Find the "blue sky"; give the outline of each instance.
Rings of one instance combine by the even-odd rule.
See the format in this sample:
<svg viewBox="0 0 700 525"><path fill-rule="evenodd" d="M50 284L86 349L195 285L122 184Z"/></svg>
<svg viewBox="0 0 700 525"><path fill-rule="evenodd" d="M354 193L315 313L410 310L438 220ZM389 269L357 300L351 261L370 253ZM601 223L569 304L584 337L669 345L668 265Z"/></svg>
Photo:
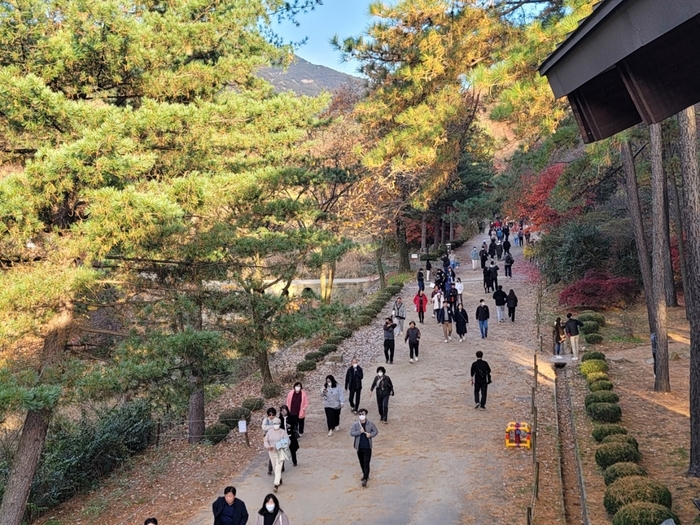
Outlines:
<svg viewBox="0 0 700 525"><path fill-rule="evenodd" d="M341 39L350 36L358 36L369 24L368 8L372 0L323 0L323 5L317 6L314 11L304 14L300 14L297 19L301 26L296 27L289 22L285 22L274 29L287 41L301 41L304 37L308 38L306 43L297 49L297 54L312 63L322 65L351 74L356 74L357 64L351 63L341 64L340 55L329 45L329 41L336 33Z"/></svg>

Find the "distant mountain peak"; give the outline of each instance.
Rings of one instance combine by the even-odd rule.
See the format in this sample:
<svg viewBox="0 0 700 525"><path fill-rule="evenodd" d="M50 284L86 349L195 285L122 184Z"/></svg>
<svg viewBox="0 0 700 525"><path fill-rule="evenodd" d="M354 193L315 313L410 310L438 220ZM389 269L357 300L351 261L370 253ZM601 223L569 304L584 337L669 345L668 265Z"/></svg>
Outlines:
<svg viewBox="0 0 700 525"><path fill-rule="evenodd" d="M295 55L293 63L285 70L278 68L264 68L259 71L258 75L272 84L277 92L292 91L300 95L317 96L325 91L334 91L347 84L358 84L363 83L363 79L340 72L325 66L313 64Z"/></svg>

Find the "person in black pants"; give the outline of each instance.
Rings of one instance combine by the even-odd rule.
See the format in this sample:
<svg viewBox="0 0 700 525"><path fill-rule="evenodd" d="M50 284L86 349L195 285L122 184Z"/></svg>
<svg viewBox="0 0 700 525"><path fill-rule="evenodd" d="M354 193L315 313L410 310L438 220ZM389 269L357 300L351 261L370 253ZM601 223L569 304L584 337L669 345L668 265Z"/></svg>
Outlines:
<svg viewBox="0 0 700 525"><path fill-rule="evenodd" d="M289 413L289 408L285 405L281 405L279 412L279 418L281 422L281 427L287 431L290 439L290 449L293 465L297 467L297 452L299 448L299 442L298 440L299 436L298 432L293 423L293 420Z"/></svg>
<svg viewBox="0 0 700 525"><path fill-rule="evenodd" d="M377 368L377 374L371 386L370 398L376 387L377 393L377 402L380 420L388 424L388 409L389 397L394 395L393 385L390 378L386 374L385 368L381 366Z"/></svg>
<svg viewBox="0 0 700 525"><path fill-rule="evenodd" d="M362 471L363 476L361 481L363 487L366 487L370 472L370 466L372 451L372 439L377 436L378 432L376 425L367 419L367 409L360 409L359 414L358 421L354 422L349 433L354 439L354 448L356 449L358 458Z"/></svg>
<svg viewBox="0 0 700 525"><path fill-rule="evenodd" d="M483 351L477 351L476 354L477 360L471 365L471 382L474 387L475 409L485 410L485 406L486 402L488 385L491 381L491 370L487 362L483 360Z"/></svg>
<svg viewBox="0 0 700 525"><path fill-rule="evenodd" d="M397 325L393 323L392 318L386 318L385 323L383 327L384 331L384 352L386 360L386 363L393 363L394 354L395 348L394 331Z"/></svg>
<svg viewBox="0 0 700 525"><path fill-rule="evenodd" d="M410 359L410 363L414 363L414 354L415 356L415 362L418 362L419 345L421 334L414 321L409 322L409 327L406 332L404 342L408 342L409 347Z"/></svg>
<svg viewBox="0 0 700 525"><path fill-rule="evenodd" d="M353 358L351 365L346 372L345 385L345 390L349 390L349 401L351 409L354 413L357 413L360 403L362 385L363 375L363 369L359 366L357 358Z"/></svg>

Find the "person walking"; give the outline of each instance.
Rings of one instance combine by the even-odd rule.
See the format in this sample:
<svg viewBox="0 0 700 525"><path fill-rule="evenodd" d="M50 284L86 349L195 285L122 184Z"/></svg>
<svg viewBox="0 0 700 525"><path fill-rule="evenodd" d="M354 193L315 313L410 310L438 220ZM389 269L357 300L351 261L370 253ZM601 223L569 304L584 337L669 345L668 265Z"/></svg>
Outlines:
<svg viewBox="0 0 700 525"><path fill-rule="evenodd" d="M498 241L496 245L496 253L497 259L500 261L502 259L503 253L503 246L501 241Z"/></svg>
<svg viewBox="0 0 700 525"><path fill-rule="evenodd" d="M495 302L497 313L498 323L505 322L505 311L508 295L502 290L502 286L498 286L496 291L492 296Z"/></svg>
<svg viewBox="0 0 700 525"><path fill-rule="evenodd" d="M415 304L415 309L418 314L419 323L424 325L424 318L428 303L428 297L424 293L424 291L419 289L418 293L416 295L413 300L414 306Z"/></svg>
<svg viewBox="0 0 700 525"><path fill-rule="evenodd" d="M582 322L572 316L570 312L566 314L567 320L564 325L565 331L569 339L572 354L573 354L572 360L578 360L579 340L579 327L583 326Z"/></svg>
<svg viewBox="0 0 700 525"><path fill-rule="evenodd" d="M392 310L392 315L397 328L394 335L399 335L403 333L404 329L404 321L406 317L406 310L401 297L397 297L394 303Z"/></svg>
<svg viewBox="0 0 700 525"><path fill-rule="evenodd" d="M464 285L461 281L461 277L456 279L455 287L457 294L457 299L459 304L463 304L463 299Z"/></svg>
<svg viewBox="0 0 700 525"><path fill-rule="evenodd" d="M299 449L298 432L293 426L287 405L281 405L279 412L279 418L281 422L281 426L288 434L290 441L289 448L293 465L297 467L297 452ZM283 466L283 473L284 471L284 464Z"/></svg>
<svg viewBox="0 0 700 525"><path fill-rule="evenodd" d="M273 419L273 428L266 433L264 437L264 446L268 453L269 459L273 466L274 474L274 492L277 492L278 488L282 483L282 469L286 455L289 450L290 441L287 433L285 429L281 428L281 422L279 418Z"/></svg>
<svg viewBox="0 0 700 525"><path fill-rule="evenodd" d="M509 253L507 253L504 262L505 272L505 276L511 278L512 278L512 268L514 261L513 256Z"/></svg>
<svg viewBox="0 0 700 525"><path fill-rule="evenodd" d="M485 406L487 398L487 394L488 386L491 382L491 370L488 363L483 360L483 351L476 351L476 361L472 363L471 370L471 383L474 387L475 409L485 410Z"/></svg>
<svg viewBox="0 0 700 525"><path fill-rule="evenodd" d="M327 423L328 431L328 437L332 436L333 432L339 430L340 416L342 407L344 406L344 398L343 389L337 383L333 375L327 375L325 383L321 391Z"/></svg>
<svg viewBox="0 0 700 525"><path fill-rule="evenodd" d="M266 417L263 418L261 427L264 435L265 436L269 430L272 430L274 420L277 416L277 410L273 407L269 407L266 412ZM268 465L268 475L273 475L273 464L271 460Z"/></svg>
<svg viewBox="0 0 700 525"><path fill-rule="evenodd" d="M212 507L214 518L214 525L243 525L247 524L249 516L245 504L242 500L236 498L236 488L232 486L227 486L224 490L224 496L220 496L213 502Z"/></svg>
<svg viewBox="0 0 700 525"><path fill-rule="evenodd" d="M308 407L308 397L301 382L296 382L294 385L292 390L287 394L286 403L290 411L290 418L292 425L297 431L300 438L304 433L304 427L306 411Z"/></svg>
<svg viewBox="0 0 700 525"><path fill-rule="evenodd" d="M150 517L152 518L148 518L144 521L144 525L158 525L158 522L156 518L154 517Z"/></svg>
<svg viewBox="0 0 700 525"><path fill-rule="evenodd" d="M425 276L422 268L419 268L416 278L417 278L418 288L420 290L424 290L425 288Z"/></svg>
<svg viewBox="0 0 700 525"><path fill-rule="evenodd" d="M451 340L452 328L452 309L450 304L446 302L443 303L443 308L438 311L438 323L442 326L444 338L444 342L446 343Z"/></svg>
<svg viewBox="0 0 700 525"><path fill-rule="evenodd" d="M438 311L442 309L443 303L443 297L442 292L437 286L434 290L432 299L433 305L433 313L432 317L437 317ZM439 320L438 323L439 325Z"/></svg>
<svg viewBox="0 0 700 525"><path fill-rule="evenodd" d="M506 238L503 243L503 251L506 255L510 254L511 245L510 241Z"/></svg>
<svg viewBox="0 0 700 525"><path fill-rule="evenodd" d="M482 271L485 267L486 269L486 264L489 258L489 253L487 247L484 245L480 251L479 254L481 266Z"/></svg>
<svg viewBox="0 0 700 525"><path fill-rule="evenodd" d="M496 255L496 239L492 238L488 248L488 253L491 259L493 259Z"/></svg>
<svg viewBox="0 0 700 525"><path fill-rule="evenodd" d="M470 253L470 257L472 262L472 269L474 272L477 268L478 263L479 259L479 251L478 251L476 246L475 245Z"/></svg>
<svg viewBox="0 0 700 525"><path fill-rule="evenodd" d="M463 304L461 302L457 308L454 315L455 322L457 335L459 336L459 341L462 342L465 337L467 332L468 316L467 311L463 308Z"/></svg>
<svg viewBox="0 0 700 525"><path fill-rule="evenodd" d="M410 358L409 362L412 363L414 362L414 353L415 355L415 362L418 362L419 345L421 334L420 330L416 326L415 322L411 321L405 335L404 342L408 342Z"/></svg>
<svg viewBox="0 0 700 525"><path fill-rule="evenodd" d="M475 316L479 324L479 327L482 339L486 338L488 334L488 329L489 309L482 298L479 305L476 310L476 314Z"/></svg>
<svg viewBox="0 0 700 525"><path fill-rule="evenodd" d="M491 292L493 286L492 282L490 268L486 266L483 270L483 284L485 293L487 293Z"/></svg>
<svg viewBox="0 0 700 525"><path fill-rule="evenodd" d="M259 511L257 516L256 525L290 525L290 522L287 516L280 507L279 501L274 494L269 494L264 497L263 505Z"/></svg>
<svg viewBox="0 0 700 525"><path fill-rule="evenodd" d="M361 485L365 488L369 479L371 458L372 454L372 439L378 435L378 430L375 424L367 419L367 409L360 409L357 421L354 422L349 433L354 439L354 445L362 471Z"/></svg>
<svg viewBox="0 0 700 525"><path fill-rule="evenodd" d="M388 410L389 396L394 396L394 391L393 384L390 378L386 375L386 371L384 367L381 366L377 368L377 374L371 386L370 398L376 387L377 395L377 402L380 420L388 424Z"/></svg>
<svg viewBox="0 0 700 525"><path fill-rule="evenodd" d="M384 354L386 359L386 363L393 363L394 354L395 346L395 332L396 324L392 322L392 318L385 318L385 321L383 329L384 331Z"/></svg>
<svg viewBox="0 0 700 525"><path fill-rule="evenodd" d="M359 408L361 395L363 375L363 369L359 365L357 358L353 358L350 367L346 370L345 389L349 391L349 402L352 412L356 413Z"/></svg>
<svg viewBox="0 0 700 525"><path fill-rule="evenodd" d="M510 289L507 298L506 304L508 311L508 316L511 322L515 322L515 316L516 308L518 304L518 299L514 291L515 290Z"/></svg>
<svg viewBox="0 0 700 525"><path fill-rule="evenodd" d="M490 276L491 278L492 288L497 289L498 285L498 272L500 268L494 263L496 262L492 260L489 267Z"/></svg>
<svg viewBox="0 0 700 525"><path fill-rule="evenodd" d="M447 274L448 270L450 266L450 258L448 253L446 252L442 257L441 259L444 273Z"/></svg>
<svg viewBox="0 0 700 525"><path fill-rule="evenodd" d="M557 317L554 324L553 331L553 337L555 353L557 359L562 359L561 352L561 347L566 338L566 333L561 321L561 317Z"/></svg>
<svg viewBox="0 0 700 525"><path fill-rule="evenodd" d="M426 279L429 283L430 282L430 278L432 267L431 261L428 257L426 260Z"/></svg>

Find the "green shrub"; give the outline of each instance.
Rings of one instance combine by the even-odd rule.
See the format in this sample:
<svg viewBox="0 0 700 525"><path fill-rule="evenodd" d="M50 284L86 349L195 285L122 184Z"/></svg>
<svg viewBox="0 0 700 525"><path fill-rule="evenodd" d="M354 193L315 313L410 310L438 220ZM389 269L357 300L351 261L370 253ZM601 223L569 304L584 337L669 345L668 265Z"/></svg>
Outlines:
<svg viewBox="0 0 700 525"><path fill-rule="evenodd" d="M359 329L362 325L358 322L357 315L348 319L345 324L346 324L347 328L354 331L355 330Z"/></svg>
<svg viewBox="0 0 700 525"><path fill-rule="evenodd" d="M609 376L604 372L593 372L593 373L586 375L586 379L589 384L602 380L609 381Z"/></svg>
<svg viewBox="0 0 700 525"><path fill-rule="evenodd" d="M637 440L633 436L622 434L614 434L603 438L602 443L608 443L617 442L628 443L634 447L635 449L639 450L639 444Z"/></svg>
<svg viewBox="0 0 700 525"><path fill-rule="evenodd" d="M614 386L612 382L604 380L600 380L594 382L589 385L589 389L593 392L605 390L613 390Z"/></svg>
<svg viewBox="0 0 700 525"><path fill-rule="evenodd" d="M381 309L375 308L371 306L366 306L360 310L359 315L363 316L374 317L378 314Z"/></svg>
<svg viewBox="0 0 700 525"><path fill-rule="evenodd" d="M580 370L583 375L587 375L596 372L603 372L607 373L609 367L606 361L602 360L591 359L584 362L580 364Z"/></svg>
<svg viewBox="0 0 700 525"><path fill-rule="evenodd" d="M247 409L251 412L255 411L260 410L264 407L264 399L257 397L250 397L252 398L247 398L242 402L241 406L246 409Z"/></svg>
<svg viewBox="0 0 700 525"><path fill-rule="evenodd" d="M357 322L359 326L364 326L368 325L373 322L375 316L361 315L357 317Z"/></svg>
<svg viewBox="0 0 700 525"><path fill-rule="evenodd" d="M581 333L586 334L596 333L599 331L600 327L597 322L590 321L588 321L583 323L583 325L580 329Z"/></svg>
<svg viewBox="0 0 700 525"><path fill-rule="evenodd" d="M296 366L296 370L300 372L303 372L315 370L317 365L315 361L306 360L299 362Z"/></svg>
<svg viewBox="0 0 700 525"><path fill-rule="evenodd" d="M239 420L245 420L250 423L251 413L249 409L242 407L234 407L236 408L228 409L224 410L219 416L219 422L228 426L232 429L237 428Z"/></svg>
<svg viewBox="0 0 700 525"><path fill-rule="evenodd" d="M591 313L585 312L587 313L582 313L578 316L578 320L584 323L589 322L594 322L601 326L605 326L605 318L603 314L592 312Z"/></svg>
<svg viewBox="0 0 700 525"><path fill-rule="evenodd" d="M603 352L597 351L590 351L582 354L581 358L581 362L583 362L594 359L599 360L606 360L606 356Z"/></svg>
<svg viewBox="0 0 700 525"><path fill-rule="evenodd" d="M211 425L205 429L205 440L214 445L219 443L226 439L231 429L227 424L220 423L216 423Z"/></svg>
<svg viewBox="0 0 700 525"><path fill-rule="evenodd" d="M619 405L615 403L610 403L602 402L600 403L591 403L586 409L590 418L596 421L607 423L616 423L620 421L621 417L621 409Z"/></svg>
<svg viewBox="0 0 700 525"><path fill-rule="evenodd" d="M274 383L265 383L261 388L261 392L265 399L269 399L277 397L281 394L282 390L281 385Z"/></svg>
<svg viewBox="0 0 700 525"><path fill-rule="evenodd" d="M637 476L647 476L647 472L640 466L634 463L628 462L621 462L612 465L606 469L603 474L606 486L611 484L622 477ZM621 434L617 434L614 436L622 436Z"/></svg>
<svg viewBox="0 0 700 525"><path fill-rule="evenodd" d="M641 456L638 450L628 443L607 443L599 446L595 454L595 459L598 466L603 470L616 463L623 462L637 462Z"/></svg>
<svg viewBox="0 0 700 525"><path fill-rule="evenodd" d="M627 430L623 427L619 425L615 424L601 424L603 425L598 425L593 429L592 434L593 438L597 441L600 442L606 437L610 435L617 434L627 434Z"/></svg>
<svg viewBox="0 0 700 525"><path fill-rule="evenodd" d="M630 476L620 478L606 488L604 498L604 506L610 515L614 515L619 509L628 504L635 502L647 502L662 505L670 509L672 505L672 497L668 488L661 483L647 477L639 476Z"/></svg>
<svg viewBox="0 0 700 525"><path fill-rule="evenodd" d="M321 345L318 349L317 352L322 354L324 356L336 351L337 349L337 345L331 344L323 344L325 345Z"/></svg>
<svg viewBox="0 0 700 525"><path fill-rule="evenodd" d="M336 331L336 335L343 338L344 339L350 338L353 334L353 330L346 328L341 328Z"/></svg>
<svg viewBox="0 0 700 525"><path fill-rule="evenodd" d="M396 295L400 293L403 290L404 286L400 284L396 283L397 284L392 284L387 287L387 291L391 293L392 295Z"/></svg>
<svg viewBox="0 0 700 525"><path fill-rule="evenodd" d="M594 392L587 395L584 401L585 408L588 408L590 404L599 403L615 403L619 402L619 396L615 393L611 391L607 391L603 390L603 391Z"/></svg>
<svg viewBox="0 0 700 525"><path fill-rule="evenodd" d="M681 523L679 517L667 507L658 504L638 501L626 505L619 509L613 519L613 525L657 525L669 519L673 519L676 525Z"/></svg>
<svg viewBox="0 0 700 525"><path fill-rule="evenodd" d="M587 334L583 337L586 343L594 345L602 343L604 339L602 335L595 333L591 333L593 334Z"/></svg>
<svg viewBox="0 0 700 525"><path fill-rule="evenodd" d="M326 339L326 343L329 344L336 345L340 345L345 339L345 338L338 336L331 336Z"/></svg>
<svg viewBox="0 0 700 525"><path fill-rule="evenodd" d="M317 362L321 361L325 355L323 352L317 351L313 351L308 353L305 355L305 360Z"/></svg>

